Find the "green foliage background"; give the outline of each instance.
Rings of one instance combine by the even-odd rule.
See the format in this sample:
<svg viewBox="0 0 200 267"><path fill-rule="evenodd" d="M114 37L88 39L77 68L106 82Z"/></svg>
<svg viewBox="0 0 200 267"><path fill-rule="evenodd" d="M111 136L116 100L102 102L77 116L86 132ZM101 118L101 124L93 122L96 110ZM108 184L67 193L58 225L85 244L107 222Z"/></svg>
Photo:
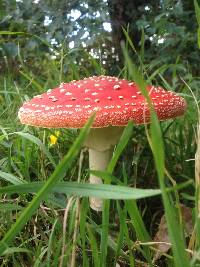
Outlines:
<svg viewBox="0 0 200 267"><path fill-rule="evenodd" d="M193 1L183 0L137 0L133 1L107 0L56 0L0 0L0 181L1 188L0 221L0 237L11 245L5 252L4 243L0 243L0 251L5 253L0 259L2 266L55 266L59 266L63 243L63 210L70 195L77 191L77 195L90 196L95 193L102 197L104 190L114 190L111 196L114 200L117 194L121 195L121 200L105 202L103 214L95 214L89 209L87 197L80 200L74 199L69 212L67 233L64 241L68 246L64 259L64 264L69 264L75 246L77 250L77 261L80 266L116 266L117 261L123 266L176 266L183 267L182 260L186 266L199 266L199 223L197 207L198 191L194 182L194 157L196 149L196 126L198 122L198 108L200 96L199 63L199 17L200 11L196 0L196 14ZM38 129L20 125L17 116L17 111L24 101L63 82L99 74L113 75L138 81L144 86L145 82L160 85L169 90L175 91L186 98L188 106L185 116L173 121L162 122L160 126L153 116L151 128L141 126L128 126L111 162L106 173L100 173L105 183L111 184L101 188L92 188L89 184L80 185L76 183L80 165L77 154L88 130L88 124L80 136L78 130L61 130L56 145L52 146L49 137L56 132L52 129ZM157 230L160 218L165 211L173 249L159 260L155 262L154 257L155 248L150 244ZM193 222L195 237L192 244L183 237L183 220L180 214L180 203L190 207L194 215ZM83 152L85 157L82 163L81 176L81 184L88 180L88 172L87 153ZM76 211L80 204L80 225L75 245L72 241L76 222ZM188 245L193 253L190 259L184 250ZM113 31L107 31L104 27L104 23L110 23ZM69 157L77 160L68 162L64 167L63 162ZM63 183L55 185L60 174L63 178ZM133 192L130 187L136 187L142 190ZM27 194L40 190L39 195ZM166 191L166 187L173 187L170 192ZM47 194L51 189L55 194ZM75 46L70 49L72 40ZM73 14L78 14L75 21ZM64 176L62 168L66 171Z"/></svg>
<svg viewBox="0 0 200 267"><path fill-rule="evenodd" d="M62 50L64 54L69 53L72 58L74 63L80 65L86 65L91 74L92 70L87 60L87 56L83 54L82 50L89 52L93 51L93 55L103 66L111 74L118 74L119 68L123 65L120 47L120 41L126 40L121 27L129 30L129 35L138 51L141 47L141 41L142 31L144 31L144 44L145 52L143 55L143 62L148 64L151 63L151 68L154 69L168 64L172 64L171 68L167 71L170 76L177 71L182 75L191 71L194 75L198 75L199 71L199 59L198 55L196 30L197 26L193 2L185 0L171 1L167 0L163 1L135 1L135 3L128 1L122 5L120 1L113 0L105 1L79 1L67 1L63 0L59 1L45 0L36 1L30 0L23 1L7 0L1 0L0 27L1 31L23 32L27 34L26 36L18 34L14 35L1 36L0 44L1 66L1 72L6 71L4 55L6 56L8 66L12 66L12 70L16 75L20 69L18 58L19 52L22 54L24 64L36 74L45 72L45 66L52 56L56 56L58 62L60 59L60 51ZM65 57L63 69L65 76L71 71L68 64L68 58ZM106 31L103 26L104 22L109 22L113 28L114 33ZM75 45L74 49L69 49L69 43L74 41ZM109 16L114 8L118 10L115 15ZM44 24L45 18L49 20L49 24ZM76 11L76 21L73 16ZM116 66L116 60L118 65L113 68L114 62ZM134 60L138 61L136 55ZM121 16L117 13L121 12ZM114 52L117 51L118 55Z"/></svg>

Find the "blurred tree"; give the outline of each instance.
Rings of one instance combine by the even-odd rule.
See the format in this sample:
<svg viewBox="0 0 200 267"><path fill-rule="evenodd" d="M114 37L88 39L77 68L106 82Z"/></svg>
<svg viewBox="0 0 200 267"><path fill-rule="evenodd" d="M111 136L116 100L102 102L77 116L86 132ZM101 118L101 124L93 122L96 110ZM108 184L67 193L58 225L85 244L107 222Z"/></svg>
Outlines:
<svg viewBox="0 0 200 267"><path fill-rule="evenodd" d="M104 32L103 23L108 17L108 13L106 9L106 2L101 2L88 0L84 1L79 1L75 0L71 1L61 0L57 1L47 0L34 1L34 0L19 1L11 0L2 0L2 8L4 11L1 17L0 26L1 30L20 31L36 35L41 38L56 46L61 43L66 42L67 46L71 40L75 42L77 47L84 42L87 44L91 42ZM26 43L26 49L34 49L37 45L32 40Z"/></svg>
<svg viewBox="0 0 200 267"><path fill-rule="evenodd" d="M121 41L125 41L125 37L122 28L126 29L128 28L129 35L137 51L140 49L141 33L144 29L145 39L145 53L144 62L148 63L150 62L157 67L161 66L165 64L176 63L176 67L183 71L183 61L185 66L193 65L195 71L199 72L198 66L200 62L198 55L196 32L196 22L193 1L183 0L137 0L133 1L125 0L108 0L108 4L112 28L113 29L112 34L113 44L115 47L118 54L121 55L121 49L120 45ZM138 60L136 56L134 60Z"/></svg>
<svg viewBox="0 0 200 267"><path fill-rule="evenodd" d="M121 41L125 41L125 36L122 29L123 28L126 30L128 27L130 36L136 48L138 49L141 38L141 32L137 25L137 21L147 16L149 12L154 11L154 15L159 8L159 0L142 0L144 1L138 0L133 1L127 0L108 0L108 5L112 28L112 35L113 43L119 55L121 54L121 46L120 48ZM148 46L146 43L146 47L149 48L151 42L148 42Z"/></svg>
<svg viewBox="0 0 200 267"><path fill-rule="evenodd" d="M49 0L17 0L1 0L0 27L1 31L23 32L27 35L22 34L10 35L1 35L0 43L1 55L8 57L12 62L14 58L15 60L18 53L18 44L23 53L23 58L30 63L37 57L41 59L55 57L57 56L56 50L60 50L63 46L66 51L70 49L84 47L94 48L94 55L99 49L99 47L107 37L107 32L103 26L103 22L108 21L109 15L107 8L107 3L104 1L100 2L91 0L79 1L75 0L71 1L61 0L57 1ZM36 69L40 71L41 66L36 65ZM98 51L98 57L100 54Z"/></svg>
<svg viewBox="0 0 200 267"><path fill-rule="evenodd" d="M64 53L70 53L73 57L73 61L80 65L84 65L86 58L80 58L87 53L82 53L83 49L102 64L109 74L114 74L119 72L118 66L123 67L123 58L121 52L120 42L125 39L122 29L128 27L130 37L134 44L137 51L140 51L141 32L144 31L145 49L144 63L149 63L157 67L167 64L176 63L176 69L184 73L186 67L193 65L193 71L198 75L200 60L198 54L196 35L196 21L193 4L193 1L183 0L104 0L100 1L96 0L61 0L57 1L49 0L0 0L0 30L16 32L25 32L26 35L21 34L11 35L0 35L1 70L6 65L2 56L6 56L8 64L11 60L12 66L18 67L16 58L19 54L19 47L22 51L23 59L27 65L31 66L34 72L41 72L44 66L42 62L54 58L59 59L60 53L56 53L64 48ZM62 69L67 72L67 67ZM88 67L89 72L93 70ZM138 60L136 56L134 60ZM110 26L106 28L105 25Z"/></svg>

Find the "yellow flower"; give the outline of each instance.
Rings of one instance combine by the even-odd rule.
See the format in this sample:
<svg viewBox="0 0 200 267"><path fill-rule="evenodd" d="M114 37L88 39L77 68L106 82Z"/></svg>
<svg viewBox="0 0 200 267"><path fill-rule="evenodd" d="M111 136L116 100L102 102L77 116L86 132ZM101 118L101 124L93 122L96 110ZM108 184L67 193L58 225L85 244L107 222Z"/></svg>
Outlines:
<svg viewBox="0 0 200 267"><path fill-rule="evenodd" d="M59 131L55 131L54 134L50 135L49 139L50 137L50 145L55 145L57 142L58 137L60 134L60 132Z"/></svg>

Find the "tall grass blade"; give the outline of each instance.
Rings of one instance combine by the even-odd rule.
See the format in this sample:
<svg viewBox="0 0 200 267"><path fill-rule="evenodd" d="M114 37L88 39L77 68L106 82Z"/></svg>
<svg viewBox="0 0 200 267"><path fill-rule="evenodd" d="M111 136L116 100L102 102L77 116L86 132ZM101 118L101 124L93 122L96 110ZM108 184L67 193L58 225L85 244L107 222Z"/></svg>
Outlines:
<svg viewBox="0 0 200 267"><path fill-rule="evenodd" d="M198 0L194 0L194 4L196 17L198 23L197 36L197 40L198 46L200 49L200 8L197 1Z"/></svg>
<svg viewBox="0 0 200 267"><path fill-rule="evenodd" d="M189 267L189 261L186 252L185 241L183 236L182 225L178 223L176 213L173 205L170 201L169 197L167 193L166 188L164 181L164 149L161 130L160 127L157 116L155 112L150 98L146 89L146 84L141 73L137 70L132 61L128 55L127 51L124 50L124 54L127 64L130 75L139 87L142 93L146 99L151 112L151 120L150 133L151 135L150 144L153 154L156 168L158 175L159 182L162 193L163 203L165 208L165 212L170 239L172 243L172 248L174 256L174 262L176 267L182 267L184 262L184 267Z"/></svg>
<svg viewBox="0 0 200 267"><path fill-rule="evenodd" d="M25 248L13 247L9 247L11 248L7 248L4 252L3 255L10 255L8 254L13 255L15 253L25 253L33 255L33 252L32 251Z"/></svg>
<svg viewBox="0 0 200 267"><path fill-rule="evenodd" d="M196 217L195 224L196 243L195 246L199 253L200 244L200 116L199 103L196 98L192 91L191 92L193 97L196 103L197 107L198 115L197 134L196 140L197 144L197 146L195 156L195 179L196 185L195 200L196 204L195 213ZM200 49L200 8L198 3L197 0L194 0L195 11L198 24L197 36L198 38L198 46ZM195 262L197 257L194 254L192 261L194 265ZM198 253L197 253L198 256L200 254Z"/></svg>
<svg viewBox="0 0 200 267"><path fill-rule="evenodd" d="M46 260L47 267L50 267L50 263L51 255L52 252L51 252L53 245L52 247L53 242L53 238L55 233L54 234L56 226L58 222L58 218L56 219L55 220L52 227L51 232L48 243L47 258L47 262Z"/></svg>
<svg viewBox="0 0 200 267"><path fill-rule="evenodd" d="M101 254L101 266L106 266L107 248L108 237L109 225L109 214L110 202L109 200L105 200L103 205L102 220L102 225L101 242L100 246ZM113 174L112 173L119 158L122 152L126 146L132 133L133 123L131 122L129 122L127 126L125 128L118 144L111 160L107 168L107 172L111 174Z"/></svg>
<svg viewBox="0 0 200 267"><path fill-rule="evenodd" d="M164 180L164 173L165 169L164 162L164 148L160 126L156 115L154 111L151 114L151 125L150 129L151 137L151 146L158 175L159 182L162 193L162 196L165 209L165 214L169 233L172 244L172 248L174 256L174 262L176 267L182 267L184 261L184 267L189 267L189 261L188 257L186 253L186 249L182 226L177 220L177 214L171 202L167 192Z"/></svg>
<svg viewBox="0 0 200 267"><path fill-rule="evenodd" d="M102 265L101 266L100 261L98 253L98 248L96 240L94 236L92 228L88 225L87 226L87 230L90 244L92 253L92 257L94 265L93 266L97 267L101 267Z"/></svg>
<svg viewBox="0 0 200 267"><path fill-rule="evenodd" d="M98 184L100 185L75 182L60 182L55 185L51 188L50 192L64 194L68 195L72 195L88 197L96 197L106 199L138 199L142 198L155 196L161 194L161 191L158 189L142 189L132 188L125 186L114 185ZM37 193L44 186L45 182L31 182L33 183L28 183L20 185L7 186L0 188L0 194L8 194Z"/></svg>
<svg viewBox="0 0 200 267"><path fill-rule="evenodd" d="M194 0L194 4L196 17L199 27L200 25L200 8L198 3L197 0Z"/></svg>
<svg viewBox="0 0 200 267"><path fill-rule="evenodd" d="M87 218L88 206L88 201L86 198L81 201L80 218L80 234L81 244L83 259L83 267L85 267L89 266L89 262L86 251L86 226Z"/></svg>
<svg viewBox="0 0 200 267"><path fill-rule="evenodd" d="M123 240L125 240L127 244L129 251L129 259L130 267L135 267L135 262L132 250L132 240L130 239L128 227L126 222L127 218L127 209L126 204L123 210L122 208L121 208L118 201L117 206L117 208L119 216L120 225L120 229L118 237L116 250L115 259L115 264L116 266L117 259L120 254L120 252L122 249L124 245Z"/></svg>
<svg viewBox="0 0 200 267"><path fill-rule="evenodd" d="M111 174L112 174L113 171L120 156L127 144L131 136L133 128L133 123L134 122L130 121L124 130L117 146L115 150L112 158L107 168L107 172Z"/></svg>

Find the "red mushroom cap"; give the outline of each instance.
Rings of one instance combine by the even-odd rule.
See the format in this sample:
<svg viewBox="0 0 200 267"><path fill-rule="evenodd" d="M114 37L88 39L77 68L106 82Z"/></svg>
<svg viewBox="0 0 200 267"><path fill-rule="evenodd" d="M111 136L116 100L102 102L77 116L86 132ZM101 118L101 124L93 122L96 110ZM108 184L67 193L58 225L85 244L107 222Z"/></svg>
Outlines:
<svg viewBox="0 0 200 267"><path fill-rule="evenodd" d="M24 103L20 109L18 115L22 123L35 126L59 128L82 128L93 112L96 112L96 117L92 127L123 126L131 120L138 124L148 123L150 119L150 113L149 108L144 97L135 83L126 80L108 76L95 76L77 81L72 81L68 83L63 83L57 88L49 90L41 95L36 96L29 101ZM159 120L164 120L176 117L182 115L186 108L186 103L183 98L172 92L166 91L160 87L148 86L147 88Z"/></svg>

